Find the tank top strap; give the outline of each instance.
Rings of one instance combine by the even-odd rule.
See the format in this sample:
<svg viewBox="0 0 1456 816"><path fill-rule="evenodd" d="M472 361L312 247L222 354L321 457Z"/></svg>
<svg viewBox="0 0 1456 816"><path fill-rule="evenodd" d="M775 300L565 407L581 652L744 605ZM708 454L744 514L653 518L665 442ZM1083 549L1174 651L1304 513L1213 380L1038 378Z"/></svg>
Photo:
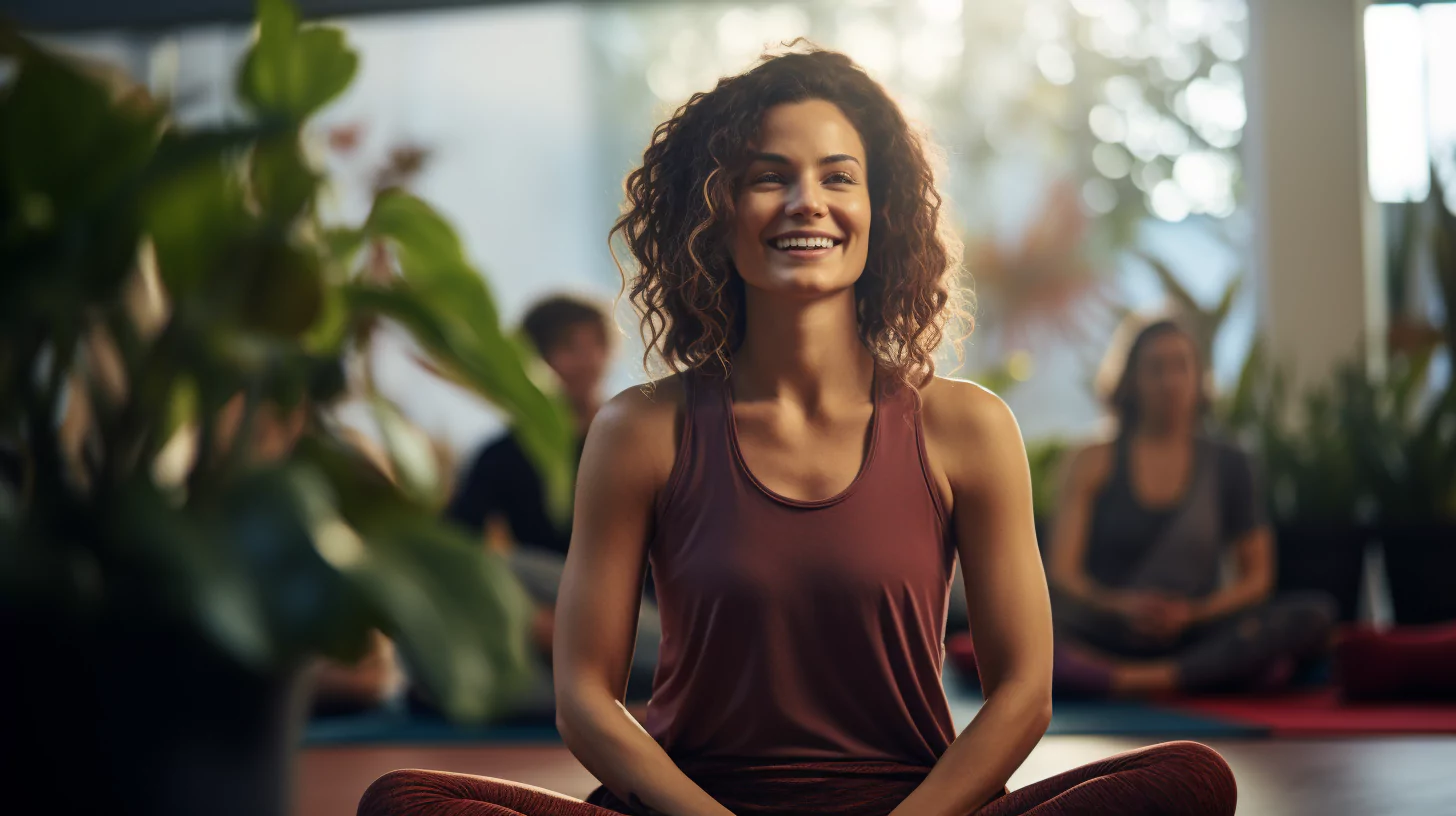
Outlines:
<svg viewBox="0 0 1456 816"><path fill-rule="evenodd" d="M1112 467L1102 493L1107 494L1115 491L1121 495L1132 496L1130 469L1130 451L1131 441L1130 434L1118 432L1112 441Z"/></svg>
<svg viewBox="0 0 1456 816"><path fill-rule="evenodd" d="M659 497L657 511L659 515L667 510L676 495L684 492L697 493L703 491L705 475L721 474L729 456L724 429L727 418L724 414L721 394L723 378L700 368L681 373L680 378L684 391L683 419L674 466Z"/></svg>

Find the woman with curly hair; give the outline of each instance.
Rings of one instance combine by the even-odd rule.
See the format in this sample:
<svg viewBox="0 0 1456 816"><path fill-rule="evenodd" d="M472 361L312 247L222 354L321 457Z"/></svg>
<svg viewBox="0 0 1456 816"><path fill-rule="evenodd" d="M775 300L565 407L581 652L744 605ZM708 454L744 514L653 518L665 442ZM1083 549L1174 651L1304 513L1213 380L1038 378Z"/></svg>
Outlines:
<svg viewBox="0 0 1456 816"><path fill-rule="evenodd" d="M655 131L641 167L627 177L627 209L615 227L639 267L629 287L648 344L675 372L650 386L621 393L601 410L590 430L579 474L575 525L556 614L555 675L559 728L568 747L603 784L585 802L497 779L407 770L376 781L361 803L360 814L787 815L1232 814L1234 779L1219 755L1198 743L1171 743L1127 752L1011 792L1004 784L1046 731L1051 711L1052 630L1047 588L1034 537L1027 462L1016 421L999 398L971 383L934 376L933 352L957 312L959 247L946 230L925 147L885 91L842 54L816 51L774 57L693 97ZM968 727L957 736L941 681L946 603L958 555L962 562L986 701ZM622 704L644 569L651 564L664 632L653 694L640 724Z"/></svg>

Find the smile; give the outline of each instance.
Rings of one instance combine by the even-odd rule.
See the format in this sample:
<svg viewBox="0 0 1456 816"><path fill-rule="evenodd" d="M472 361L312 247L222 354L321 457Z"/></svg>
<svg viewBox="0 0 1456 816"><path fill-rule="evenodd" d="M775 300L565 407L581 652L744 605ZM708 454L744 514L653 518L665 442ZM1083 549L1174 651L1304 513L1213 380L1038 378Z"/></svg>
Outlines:
<svg viewBox="0 0 1456 816"><path fill-rule="evenodd" d="M769 247L794 258L803 259L813 259L827 255L842 243L842 239L820 234L786 234L765 241Z"/></svg>

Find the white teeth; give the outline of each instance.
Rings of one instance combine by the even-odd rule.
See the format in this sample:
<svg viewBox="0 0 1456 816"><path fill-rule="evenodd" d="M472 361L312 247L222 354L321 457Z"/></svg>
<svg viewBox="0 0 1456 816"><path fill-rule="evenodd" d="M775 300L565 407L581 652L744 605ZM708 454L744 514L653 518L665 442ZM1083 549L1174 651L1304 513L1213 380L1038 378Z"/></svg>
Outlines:
<svg viewBox="0 0 1456 816"><path fill-rule="evenodd" d="M826 237L792 237L776 239L773 243L776 248L781 250L790 249L801 249L830 248L834 246L833 239Z"/></svg>

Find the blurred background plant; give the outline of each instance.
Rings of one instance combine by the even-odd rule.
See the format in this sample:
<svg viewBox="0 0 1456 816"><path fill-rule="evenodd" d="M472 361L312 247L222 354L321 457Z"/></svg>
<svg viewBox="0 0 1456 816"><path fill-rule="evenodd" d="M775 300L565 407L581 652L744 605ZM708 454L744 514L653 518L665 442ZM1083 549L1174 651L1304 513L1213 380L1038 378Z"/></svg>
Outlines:
<svg viewBox="0 0 1456 816"><path fill-rule="evenodd" d="M411 670L449 716L468 721L490 717L528 682L528 599L499 560L436 518L441 480L428 441L368 379L344 374L379 319L402 326L435 369L503 409L545 482L556 514L568 513L575 440L563 403L533 380L533 356L502 328L490 293L450 226L421 200L392 187L380 191L361 226L323 228L314 205L326 181L310 158L302 130L310 117L349 85L359 62L337 28L303 25L288 0L260 0L257 32L236 79L248 121L210 129L182 129L162 106L103 66L61 56L7 30L0 33L0 54L15 66L0 101L0 431L14 447L17 479L0 487L0 602L14 661L74 669L70 682L36 679L19 698L35 710L97 718L70 731L56 720L36 724L36 750L44 757L45 731L61 730L78 750L85 733L128 721L105 697L142 710L157 694L261 688L258 717L238 715L232 731L259 730L260 751L278 761L291 750L296 707L282 704L311 655L357 659L375 628L394 639ZM134 768L139 777L97 796L146 797L149 780L168 790L175 808L189 783L161 780L213 760L225 778L264 775L206 795L210 812L282 812L285 761L234 762L251 739L183 723L198 712L179 704L134 735L95 745L130 746L99 761ZM345 395L369 403L387 458L371 458L329 411ZM195 690L133 688L124 677L138 659L191 665L174 676ZM165 733L148 743L144 733L169 727L199 730L193 742ZM202 743L233 746L214 756L195 749Z"/></svg>

